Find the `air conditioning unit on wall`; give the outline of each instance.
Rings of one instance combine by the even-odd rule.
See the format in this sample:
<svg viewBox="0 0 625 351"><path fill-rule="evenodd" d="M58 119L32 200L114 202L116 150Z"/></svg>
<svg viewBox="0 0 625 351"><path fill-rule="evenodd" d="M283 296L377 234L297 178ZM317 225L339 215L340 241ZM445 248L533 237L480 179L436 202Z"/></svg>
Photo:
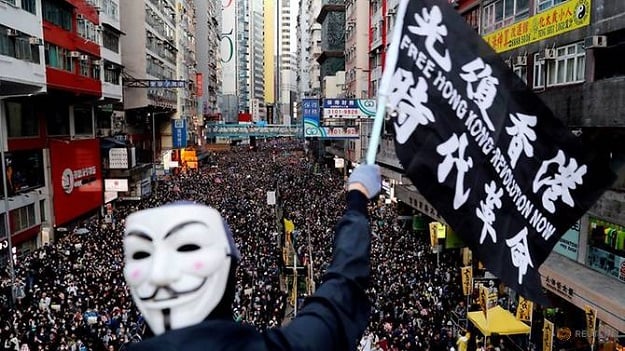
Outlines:
<svg viewBox="0 0 625 351"><path fill-rule="evenodd" d="M545 49L542 56L543 56L544 59L556 59L557 57L557 53L556 49L552 49Z"/></svg>
<svg viewBox="0 0 625 351"><path fill-rule="evenodd" d="M607 37L603 35L595 35L597 36L593 36L585 38L584 45L586 49L603 48L607 47Z"/></svg>
<svg viewBox="0 0 625 351"><path fill-rule="evenodd" d="M522 55L520 56L516 56L514 61L513 64L515 66L526 66L527 64L527 57L526 55Z"/></svg>

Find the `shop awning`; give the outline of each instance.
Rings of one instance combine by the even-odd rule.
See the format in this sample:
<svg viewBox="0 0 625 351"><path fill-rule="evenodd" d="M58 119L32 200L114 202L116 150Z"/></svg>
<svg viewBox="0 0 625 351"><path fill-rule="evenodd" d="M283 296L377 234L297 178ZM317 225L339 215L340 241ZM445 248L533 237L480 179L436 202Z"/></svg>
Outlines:
<svg viewBox="0 0 625 351"><path fill-rule="evenodd" d="M483 335L488 336L492 334L506 335L525 334L529 334L531 329L528 325L516 319L513 314L499 306L497 306L488 310L488 322L485 318L483 311L468 312L468 319L478 328Z"/></svg>

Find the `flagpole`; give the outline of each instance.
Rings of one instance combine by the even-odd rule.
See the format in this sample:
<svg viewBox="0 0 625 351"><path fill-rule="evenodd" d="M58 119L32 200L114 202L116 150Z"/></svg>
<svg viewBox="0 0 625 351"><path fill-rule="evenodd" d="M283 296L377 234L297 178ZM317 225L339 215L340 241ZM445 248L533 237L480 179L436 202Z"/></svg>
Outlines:
<svg viewBox="0 0 625 351"><path fill-rule="evenodd" d="M381 136L384 117L386 109L386 102L387 98L386 94L380 92L378 98L376 114L373 125L370 138L366 159L366 163L370 165L374 165L380 140Z"/></svg>
<svg viewBox="0 0 625 351"><path fill-rule="evenodd" d="M401 40L401 29L403 25L403 18L406 12L407 0L401 0L398 5L398 10L397 19L394 26L389 47L385 57L383 71L378 92L378 97L376 114L370 138L366 159L367 164L374 165L380 141L388 97L389 88L391 84L391 80L396 68L396 63L399 51L399 43Z"/></svg>

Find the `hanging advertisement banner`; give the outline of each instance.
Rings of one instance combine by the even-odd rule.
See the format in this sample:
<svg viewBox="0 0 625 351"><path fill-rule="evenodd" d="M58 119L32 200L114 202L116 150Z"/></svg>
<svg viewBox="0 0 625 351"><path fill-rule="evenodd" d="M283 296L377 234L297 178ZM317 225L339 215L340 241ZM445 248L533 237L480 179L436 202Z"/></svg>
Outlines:
<svg viewBox="0 0 625 351"><path fill-rule="evenodd" d="M521 321L532 322L533 302L527 299L522 296L519 296L519 301L516 313L516 318Z"/></svg>
<svg viewBox="0 0 625 351"><path fill-rule="evenodd" d="M76 140L72 141L51 139L49 144L50 150L51 176L53 192L54 225L61 225L71 221L80 216L101 206L103 201L103 187L99 139Z"/></svg>
<svg viewBox="0 0 625 351"><path fill-rule="evenodd" d="M461 267L461 271L462 283L463 294L466 296L470 295L472 291L472 267L470 266L464 266L466 267Z"/></svg>
<svg viewBox="0 0 625 351"><path fill-rule="evenodd" d="M545 351L551 351L553 346L554 327L553 323L546 319L544 320L543 329L543 346L542 350Z"/></svg>

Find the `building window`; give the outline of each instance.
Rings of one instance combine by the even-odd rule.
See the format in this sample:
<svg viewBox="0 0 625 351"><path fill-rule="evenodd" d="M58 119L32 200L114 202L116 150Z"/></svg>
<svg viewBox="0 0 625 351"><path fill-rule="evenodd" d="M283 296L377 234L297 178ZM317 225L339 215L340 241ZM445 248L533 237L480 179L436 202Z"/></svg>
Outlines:
<svg viewBox="0 0 625 351"><path fill-rule="evenodd" d="M483 11L482 22L483 26L482 30L482 34L486 34L525 18L529 17L529 0L496 0L485 6Z"/></svg>
<svg viewBox="0 0 625 351"><path fill-rule="evenodd" d="M65 136L69 135L69 109L65 106L53 106L45 110L49 112L47 112L47 125L48 135L53 136Z"/></svg>
<svg viewBox="0 0 625 351"><path fill-rule="evenodd" d="M92 106L74 106L74 129L76 135L93 135L93 121Z"/></svg>
<svg viewBox="0 0 625 351"><path fill-rule="evenodd" d="M93 42L97 42L97 37L96 32L97 34L96 26L94 23L83 18L79 18L77 21L77 31L78 35L82 37Z"/></svg>
<svg viewBox="0 0 625 351"><path fill-rule="evenodd" d="M585 81L585 50L582 42L562 47L556 49L556 59L545 60L540 54L535 54L534 67L534 88L539 88L543 87L546 79L547 86L553 86L580 83Z"/></svg>
<svg viewBox="0 0 625 351"><path fill-rule="evenodd" d="M5 103L7 119L6 117L8 138L33 137L39 136L39 122L35 112L34 106L30 103L26 103L14 101L9 101Z"/></svg>
<svg viewBox="0 0 625 351"><path fill-rule="evenodd" d="M513 70L516 75L525 83L527 83L527 70L526 66L513 66Z"/></svg>
<svg viewBox="0 0 625 351"><path fill-rule="evenodd" d="M5 222L5 213L1 213L0 216L0 240L5 239L7 236ZM0 251L0 259L2 259L5 263L7 258L6 253L3 253L6 255L3 255Z"/></svg>
<svg viewBox="0 0 625 351"><path fill-rule="evenodd" d="M81 76L90 77L90 68L89 61L87 60L80 60L80 65L79 63L80 70L80 74Z"/></svg>
<svg viewBox="0 0 625 351"><path fill-rule="evenodd" d="M31 44L28 36L20 32L4 26L0 26L0 55L9 56L21 60L34 63L39 63L40 61L39 46L35 44ZM12 30L12 34L8 33Z"/></svg>
<svg viewBox="0 0 625 351"><path fill-rule="evenodd" d="M99 64L93 64L92 62L91 69L91 77L96 80L100 80L101 76L101 68Z"/></svg>
<svg viewBox="0 0 625 351"><path fill-rule="evenodd" d="M24 10L33 14L36 14L36 0L22 0L21 3L21 8Z"/></svg>
<svg viewBox="0 0 625 351"><path fill-rule="evenodd" d="M566 0L537 0L536 5L537 3L537 12L541 12L546 10L559 4L568 1Z"/></svg>
<svg viewBox="0 0 625 351"><path fill-rule="evenodd" d="M533 87L536 88L540 88L544 87L544 64L545 62L543 58L541 58L539 53L534 54L533 76Z"/></svg>
<svg viewBox="0 0 625 351"><path fill-rule="evenodd" d="M110 50L116 53L119 53L119 36L109 31L104 31L103 36L103 45L105 48Z"/></svg>
<svg viewBox="0 0 625 351"><path fill-rule="evenodd" d="M7 180L7 188L9 196L11 196L44 186L45 185L44 176L43 158L41 150L26 150L7 153L5 155L7 170L6 168Z"/></svg>
<svg viewBox="0 0 625 351"><path fill-rule="evenodd" d="M117 85L121 84L120 83L120 72L118 69L112 68L105 68L104 71L104 80L105 82Z"/></svg>
<svg viewBox="0 0 625 351"><path fill-rule="evenodd" d="M62 6L60 3L57 3L50 0L43 0L42 4L43 18L46 21L63 28L67 31L72 31L72 11L70 8Z"/></svg>
<svg viewBox="0 0 625 351"><path fill-rule="evenodd" d="M479 31L479 11L480 11L479 7L473 8L475 9L470 10L463 14L463 16L465 20L474 30Z"/></svg>
<svg viewBox="0 0 625 351"><path fill-rule="evenodd" d="M11 211L9 216L10 220L11 228L12 232L15 233L22 231L37 225L37 222L35 214L35 207L33 203L24 207Z"/></svg>
<svg viewBox="0 0 625 351"><path fill-rule="evenodd" d="M46 65L51 67L68 71L73 73L73 62L69 51L65 49L52 44L46 43L45 46L45 57Z"/></svg>
<svg viewBox="0 0 625 351"><path fill-rule="evenodd" d="M589 244L587 265L592 268L606 275L611 276L625 282L625 276L621 272L621 266L625 264L625 228L616 224L590 217L589 222L590 227L589 229L590 237L588 241Z"/></svg>
<svg viewBox="0 0 625 351"><path fill-rule="evenodd" d="M47 219L45 207L45 200L40 200L39 203L40 213L40 217L42 222L47 221Z"/></svg>

